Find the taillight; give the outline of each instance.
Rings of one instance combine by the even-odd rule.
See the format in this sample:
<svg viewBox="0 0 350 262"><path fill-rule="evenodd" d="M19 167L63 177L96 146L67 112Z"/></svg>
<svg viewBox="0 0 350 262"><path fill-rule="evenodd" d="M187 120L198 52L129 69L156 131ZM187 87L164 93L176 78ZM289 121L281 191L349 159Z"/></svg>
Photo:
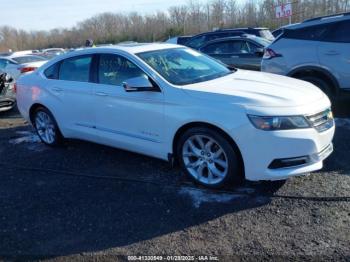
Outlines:
<svg viewBox="0 0 350 262"><path fill-rule="evenodd" d="M37 67L22 67L21 69L20 67L20 71L23 75L23 73L31 72L37 69Z"/></svg>
<svg viewBox="0 0 350 262"><path fill-rule="evenodd" d="M273 50L270 48L266 48L264 54L263 59L271 59L276 57L280 57L283 55L278 54Z"/></svg>

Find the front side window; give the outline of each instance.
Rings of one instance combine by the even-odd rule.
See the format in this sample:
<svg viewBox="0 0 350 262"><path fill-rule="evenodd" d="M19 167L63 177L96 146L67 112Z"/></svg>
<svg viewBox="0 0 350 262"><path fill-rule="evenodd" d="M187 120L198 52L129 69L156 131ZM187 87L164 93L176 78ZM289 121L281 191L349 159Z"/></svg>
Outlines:
<svg viewBox="0 0 350 262"><path fill-rule="evenodd" d="M216 43L210 44L204 47L201 51L207 54L225 54L232 53L231 46L231 42L218 42L220 43Z"/></svg>
<svg viewBox="0 0 350 262"><path fill-rule="evenodd" d="M326 35L325 41L335 42L344 43L350 43L350 21L342 21L344 22L335 23L332 29L327 36Z"/></svg>
<svg viewBox="0 0 350 262"><path fill-rule="evenodd" d="M186 48L172 48L174 49L156 50L137 54L140 58L156 71L169 82L176 85L184 85L197 83L212 80L233 73L222 64L211 58L196 51Z"/></svg>
<svg viewBox="0 0 350 262"><path fill-rule="evenodd" d="M79 57L74 57L66 59L61 62L61 64L59 72L59 79L62 80L71 81L88 82L89 80L90 73L90 69L92 58L92 56L77 56Z"/></svg>
<svg viewBox="0 0 350 262"><path fill-rule="evenodd" d="M112 54L101 54L99 59L98 82L102 84L121 86L123 82L124 82L128 79L146 75L141 69L125 58L121 56Z"/></svg>

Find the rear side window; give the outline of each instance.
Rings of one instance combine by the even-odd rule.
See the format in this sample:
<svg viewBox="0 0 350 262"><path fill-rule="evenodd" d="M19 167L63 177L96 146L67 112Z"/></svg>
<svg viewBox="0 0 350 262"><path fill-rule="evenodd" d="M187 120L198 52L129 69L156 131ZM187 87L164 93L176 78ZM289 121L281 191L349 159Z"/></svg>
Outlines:
<svg viewBox="0 0 350 262"><path fill-rule="evenodd" d="M334 25L324 40L327 41L331 42L350 43L350 19L349 21L345 21L334 24Z"/></svg>
<svg viewBox="0 0 350 262"><path fill-rule="evenodd" d="M201 46L206 40L206 36L204 35L196 37L195 37L189 40L186 44L190 47L197 48Z"/></svg>
<svg viewBox="0 0 350 262"><path fill-rule="evenodd" d="M89 80L90 73L90 69L92 58L92 56L79 56L77 57L69 58L62 61L60 66L59 73L59 79L62 80L71 81L88 82Z"/></svg>
<svg viewBox="0 0 350 262"><path fill-rule="evenodd" d="M255 50L257 46L251 45L245 41L239 41L235 40L237 41L228 41L216 43L211 44L203 48L201 51L207 54L247 54L251 52L251 50L252 46Z"/></svg>
<svg viewBox="0 0 350 262"><path fill-rule="evenodd" d="M231 53L231 43L229 42L218 42L220 43L215 43L208 45L201 50L203 52L207 54L224 54Z"/></svg>
<svg viewBox="0 0 350 262"><path fill-rule="evenodd" d="M59 69L59 63L57 63L53 65L48 68L44 71L44 76L45 74L46 78L51 79L58 79Z"/></svg>
<svg viewBox="0 0 350 262"><path fill-rule="evenodd" d="M321 41L322 39L327 33L329 29L329 25L328 24L326 25L322 25L314 26L292 30L288 30L288 29L285 30L285 34L282 36L285 38L295 39L306 40L317 41Z"/></svg>
<svg viewBox="0 0 350 262"><path fill-rule="evenodd" d="M113 54L101 54L99 60L98 79L100 84L113 85L118 86L122 86L122 83L128 79L141 76L145 76L145 73L139 68L131 62L125 58L121 56Z"/></svg>
<svg viewBox="0 0 350 262"><path fill-rule="evenodd" d="M246 54L250 53L250 48L249 44L245 41L235 41L231 44L233 44L232 48L233 52L231 53L240 54Z"/></svg>

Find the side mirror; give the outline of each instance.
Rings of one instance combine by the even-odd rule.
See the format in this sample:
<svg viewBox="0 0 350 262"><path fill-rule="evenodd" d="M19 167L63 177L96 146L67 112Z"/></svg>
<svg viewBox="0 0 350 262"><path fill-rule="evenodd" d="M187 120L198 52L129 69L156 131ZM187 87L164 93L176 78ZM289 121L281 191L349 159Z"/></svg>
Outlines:
<svg viewBox="0 0 350 262"><path fill-rule="evenodd" d="M262 57L264 55L265 49L263 48L257 48L255 52L256 55L260 57Z"/></svg>
<svg viewBox="0 0 350 262"><path fill-rule="evenodd" d="M136 92L155 91L159 91L158 88L154 87L154 86L148 78L149 77L143 76L139 76L141 77L137 77L128 79L122 83L122 85L125 91L128 92Z"/></svg>

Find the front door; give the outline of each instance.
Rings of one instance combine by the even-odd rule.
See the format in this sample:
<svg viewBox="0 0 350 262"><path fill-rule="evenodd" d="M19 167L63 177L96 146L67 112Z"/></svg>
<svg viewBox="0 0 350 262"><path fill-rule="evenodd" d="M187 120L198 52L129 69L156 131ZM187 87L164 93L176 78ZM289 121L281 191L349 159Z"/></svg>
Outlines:
<svg viewBox="0 0 350 262"><path fill-rule="evenodd" d="M165 154L161 150L163 140L164 120L164 116L163 93L160 91L126 92L121 84L131 78L143 76L147 77L145 73L137 66L121 55L113 54L101 54L97 62L97 80L94 89L95 98L96 128L102 143L142 153L155 155L160 157Z"/></svg>

